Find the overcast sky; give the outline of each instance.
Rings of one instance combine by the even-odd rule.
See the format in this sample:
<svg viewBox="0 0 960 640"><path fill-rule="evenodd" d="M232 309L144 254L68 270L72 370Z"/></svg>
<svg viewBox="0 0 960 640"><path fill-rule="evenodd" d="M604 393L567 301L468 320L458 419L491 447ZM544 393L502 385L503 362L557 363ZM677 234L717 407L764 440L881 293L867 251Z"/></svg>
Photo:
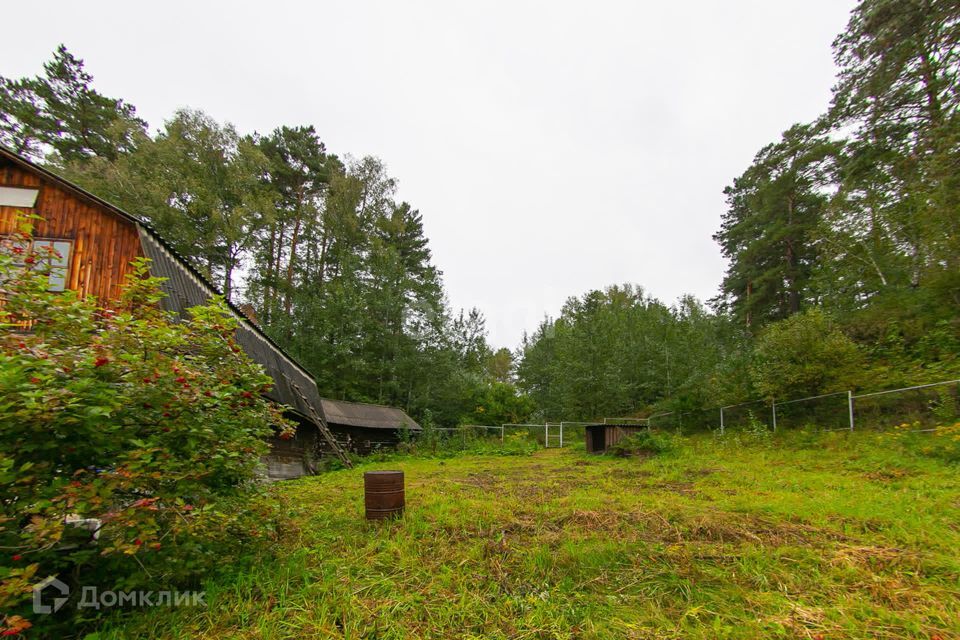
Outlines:
<svg viewBox="0 0 960 640"><path fill-rule="evenodd" d="M35 75L60 41L85 61L100 92L129 101L155 129L179 107L199 108L245 132L267 132L280 125L313 124L334 153L380 156L400 183L399 195L420 210L453 308L477 306L485 313L493 345L514 347L546 315L557 315L565 298L616 283L634 282L668 303L689 292L705 300L716 293L725 265L712 238L724 209L723 187L747 167L756 151L797 121L812 120L826 108L835 74L829 44L845 25L854 0L704 0L697 2L451 2L132 2L71 2L14 3L4 7L4 36L0 41L0 75Z"/></svg>

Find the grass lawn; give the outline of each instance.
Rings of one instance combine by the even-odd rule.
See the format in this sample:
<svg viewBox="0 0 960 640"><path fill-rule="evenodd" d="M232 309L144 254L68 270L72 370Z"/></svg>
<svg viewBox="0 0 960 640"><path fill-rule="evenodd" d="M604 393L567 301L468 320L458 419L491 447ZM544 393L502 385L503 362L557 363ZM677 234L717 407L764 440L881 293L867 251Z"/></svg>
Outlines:
<svg viewBox="0 0 960 640"><path fill-rule="evenodd" d="M730 439L719 443L709 436L687 438L679 451L646 459L586 455L583 449L541 450L530 456L466 456L443 459L402 458L286 483L282 489L294 497L295 523L282 558L207 586L207 609L152 610L101 633L99 637L300 638L960 638L960 486L957 466L905 450L887 437L867 434L826 434L760 443ZM407 513L401 521L374 525L363 520L362 471L387 467L406 471Z"/></svg>

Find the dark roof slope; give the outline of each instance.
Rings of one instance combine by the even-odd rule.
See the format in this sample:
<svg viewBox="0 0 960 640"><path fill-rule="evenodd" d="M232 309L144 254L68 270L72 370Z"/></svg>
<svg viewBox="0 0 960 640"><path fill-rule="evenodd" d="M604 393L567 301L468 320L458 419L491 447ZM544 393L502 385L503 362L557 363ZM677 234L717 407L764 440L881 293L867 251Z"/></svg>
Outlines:
<svg viewBox="0 0 960 640"><path fill-rule="evenodd" d="M296 384L311 405L321 412L321 400L315 382L311 376L268 338L238 310L233 309L240 323L236 336L237 342L249 357L261 364L274 381L274 386L266 395L273 400L290 406L305 417L311 417L310 411L292 385ZM161 303L164 308L185 317L189 308L205 304L210 297L218 294L215 289L183 266L182 262L142 225L140 229L141 242L145 256L151 259L151 274L167 279L160 286L167 295Z"/></svg>
<svg viewBox="0 0 960 640"><path fill-rule="evenodd" d="M153 230L143 218L133 215L102 199L16 153L0 146L0 157L38 174L80 198L105 209L137 225L145 257L151 258L151 274L168 279L161 285L167 297L163 302L163 307L184 316L187 308L204 304L211 296L221 294L212 284ZM257 326L249 321L235 304L227 303L241 323L237 333L237 342L252 359L262 365L274 381L274 387L266 396L289 406L312 421L311 413L292 385L296 384L313 407L322 415L321 399L312 375L288 355Z"/></svg>
<svg viewBox="0 0 960 640"><path fill-rule="evenodd" d="M321 402L326 420L332 425L337 424L347 426L386 429L399 429L405 427L412 430L421 430L421 427L402 410L398 408L380 405L350 402L323 398Z"/></svg>

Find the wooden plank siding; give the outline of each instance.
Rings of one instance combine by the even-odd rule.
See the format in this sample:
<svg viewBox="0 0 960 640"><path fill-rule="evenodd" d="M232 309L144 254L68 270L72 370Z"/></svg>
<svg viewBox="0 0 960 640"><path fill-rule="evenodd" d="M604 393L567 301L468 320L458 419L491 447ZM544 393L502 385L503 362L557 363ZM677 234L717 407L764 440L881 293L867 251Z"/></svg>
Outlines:
<svg viewBox="0 0 960 640"><path fill-rule="evenodd" d="M57 185L4 160L0 160L0 186L40 189L34 209L0 206L0 234L5 235L15 232L17 212L33 212L43 217L34 222L33 236L38 239L68 240L72 242L67 281L67 288L78 291L82 295L92 295L104 303L117 297L126 276L130 271L130 262L142 254L139 235L135 224L81 199Z"/></svg>
<svg viewBox="0 0 960 640"><path fill-rule="evenodd" d="M609 426L606 430L606 448L607 448L634 434L646 429L647 428L633 425L616 425L614 426Z"/></svg>

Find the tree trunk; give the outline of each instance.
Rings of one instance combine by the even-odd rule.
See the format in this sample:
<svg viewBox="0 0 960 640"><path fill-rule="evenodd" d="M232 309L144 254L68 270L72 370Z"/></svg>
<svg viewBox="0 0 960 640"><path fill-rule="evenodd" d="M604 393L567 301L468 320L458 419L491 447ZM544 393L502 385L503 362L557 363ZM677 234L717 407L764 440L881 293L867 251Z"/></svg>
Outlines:
<svg viewBox="0 0 960 640"><path fill-rule="evenodd" d="M302 216L298 216L296 220L292 234L290 252L286 274L286 286L284 294L284 308L285 314L289 317L292 305L291 298L293 283L293 276L296 253L302 221Z"/></svg>
<svg viewBox="0 0 960 640"><path fill-rule="evenodd" d="M785 259L787 268L786 271L786 279L788 283L787 300L788 313L793 314L800 312L800 295L797 282L797 264L796 251L794 245L793 232L794 200L792 196L787 199L788 225L788 233L786 239L786 248Z"/></svg>

